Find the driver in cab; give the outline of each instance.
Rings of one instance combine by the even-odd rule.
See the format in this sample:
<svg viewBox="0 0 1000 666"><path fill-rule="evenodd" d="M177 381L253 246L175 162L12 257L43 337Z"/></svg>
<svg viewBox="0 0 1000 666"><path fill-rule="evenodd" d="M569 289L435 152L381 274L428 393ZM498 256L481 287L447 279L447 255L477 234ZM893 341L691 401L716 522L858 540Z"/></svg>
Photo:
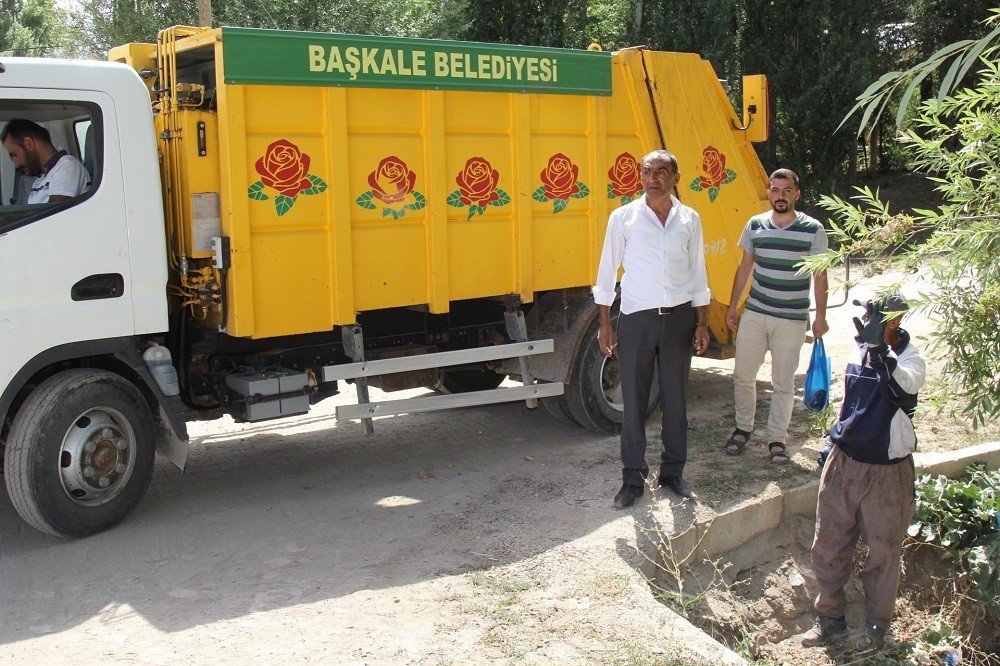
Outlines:
<svg viewBox="0 0 1000 666"><path fill-rule="evenodd" d="M0 138L15 168L27 175L35 178L25 203L34 204L57 203L85 193L90 185L90 175L82 163L76 158L63 151L56 150L47 129L27 119L12 119L5 126Z"/></svg>

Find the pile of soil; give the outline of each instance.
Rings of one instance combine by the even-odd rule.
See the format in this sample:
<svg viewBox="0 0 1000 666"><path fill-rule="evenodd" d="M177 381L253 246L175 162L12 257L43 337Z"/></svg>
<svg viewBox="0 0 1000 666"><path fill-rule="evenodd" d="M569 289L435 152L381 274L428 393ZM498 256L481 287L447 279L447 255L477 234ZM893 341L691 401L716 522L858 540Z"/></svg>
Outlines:
<svg viewBox="0 0 1000 666"><path fill-rule="evenodd" d="M759 536L714 562L705 562L688 570L684 588L695 591L701 601L688 607L686 614L692 623L750 659L785 665L804 665L857 663L858 656L851 651L864 622L864 595L860 577L865 551L861 544L855 556L855 573L847 585L849 637L831 646L820 648L802 648L799 635L813 625L814 615L812 607L815 588L809 553L814 531L814 520L799 517L786 520L779 528ZM939 549L909 543L904 552L903 578L890 638L900 642L921 639L939 620L945 620L962 639L968 664L1000 664L1000 627L994 618L968 611L972 607L957 600L955 575Z"/></svg>

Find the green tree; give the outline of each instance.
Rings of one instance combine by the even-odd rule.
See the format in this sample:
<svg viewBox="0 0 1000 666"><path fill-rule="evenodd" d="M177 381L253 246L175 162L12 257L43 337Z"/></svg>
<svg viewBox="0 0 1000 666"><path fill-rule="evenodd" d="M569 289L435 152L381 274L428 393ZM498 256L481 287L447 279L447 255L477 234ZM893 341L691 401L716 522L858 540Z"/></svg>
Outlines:
<svg viewBox="0 0 1000 666"><path fill-rule="evenodd" d="M983 22L989 15L989 10L996 5L996 0L917 0L911 7L911 18L916 49L916 55L921 59L925 58L945 46L959 41L977 33Z"/></svg>
<svg viewBox="0 0 1000 666"><path fill-rule="evenodd" d="M559 47L567 46L567 16L571 15L578 22L581 3L586 16L586 3L575 0L568 2L553 2L549 0L468 0L468 23L463 37L472 41ZM576 34L583 34L579 29Z"/></svg>
<svg viewBox="0 0 1000 666"><path fill-rule="evenodd" d="M64 16L62 11L53 0L5 0L0 12L0 55L29 56L40 57L65 55L67 47Z"/></svg>
<svg viewBox="0 0 1000 666"><path fill-rule="evenodd" d="M214 0L213 5L213 19L216 26L227 25L280 29L435 38L456 38L465 26L465 0L338 0ZM197 0L83 0L75 16L84 28L80 32L84 52L94 57L103 57L110 47L131 42L152 42L159 30L174 25L197 25Z"/></svg>
<svg viewBox="0 0 1000 666"><path fill-rule="evenodd" d="M108 50L112 47L133 42L154 42L158 30L174 25L195 25L197 17L197 4L195 0L82 0L74 14L79 46L82 55L100 59L105 58Z"/></svg>
<svg viewBox="0 0 1000 666"><path fill-rule="evenodd" d="M996 29L979 41L966 40L904 73L893 73L876 82L858 101L864 124L907 82L906 90L911 93L923 78L947 64L953 82L962 79L957 73L971 60L978 64L974 85L955 91L952 84L941 89L942 99L933 98L923 103L914 125L899 137L912 156L914 169L930 174L945 202L939 210L915 210L912 215L896 214L870 190L859 189L856 204L837 197L823 198L822 205L834 214L831 233L840 244L839 249L808 262L811 269L828 266L854 253L866 256L879 268L896 268L909 275L927 275L933 286L916 304L935 321L930 347L947 361L946 374L966 413L976 426L1000 415L1000 336L996 327L1000 317L1000 45L1000 27ZM1000 8L990 18L991 25L1000 26Z"/></svg>
<svg viewBox="0 0 1000 666"><path fill-rule="evenodd" d="M633 42L661 50L697 53L710 61L720 77L735 80L740 79L742 38L745 23L744 0L702 0L698 2L679 0L646 0L636 5L641 11Z"/></svg>
<svg viewBox="0 0 1000 666"><path fill-rule="evenodd" d="M894 41L886 39L886 25L894 22L893 3L872 3L865 0L821 0L805 3L788 0L747 0L744 4L746 22L743 30L742 69L748 73L763 73L768 76L772 100L772 139L760 150L767 169L785 166L797 171L804 179L807 198L814 198L816 193L835 191L843 186L856 152L855 139L849 132L835 133L836 128L866 84L891 66L899 55L886 49Z"/></svg>
<svg viewBox="0 0 1000 666"><path fill-rule="evenodd" d="M433 38L455 38L464 26L466 1L462 0L451 2L444 0L344 0L282 0L263 2L259 0L217 0L214 7L218 25L234 25L282 29Z"/></svg>

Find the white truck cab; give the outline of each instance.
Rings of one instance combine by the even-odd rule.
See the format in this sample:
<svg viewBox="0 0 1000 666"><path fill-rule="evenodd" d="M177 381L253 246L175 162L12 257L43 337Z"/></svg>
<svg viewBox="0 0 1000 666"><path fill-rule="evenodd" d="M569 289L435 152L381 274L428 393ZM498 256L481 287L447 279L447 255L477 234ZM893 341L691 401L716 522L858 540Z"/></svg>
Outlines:
<svg viewBox="0 0 1000 666"><path fill-rule="evenodd" d="M88 531L72 525L74 502L81 508L107 507L112 521L125 517L117 496L143 493L149 478L144 469L152 461L151 437L126 416L130 408L150 409L159 414L154 387L141 359L149 336L168 331L166 292L167 273L161 186L148 91L133 68L110 63L5 57L0 64L0 129L13 118L29 119L48 129L55 147L81 159L93 176L85 193L60 203L27 205L18 200L26 184L4 149L0 160L0 419L5 441L5 476L15 507L41 530L65 536ZM119 394L102 406L75 409L72 396L90 386L119 382ZM27 445L37 437L61 439L63 443L47 449ZM58 465L59 474L31 475L38 465ZM122 374L145 375L129 387L119 380ZM39 478L62 488L39 488ZM155 422L144 413L139 421Z"/></svg>

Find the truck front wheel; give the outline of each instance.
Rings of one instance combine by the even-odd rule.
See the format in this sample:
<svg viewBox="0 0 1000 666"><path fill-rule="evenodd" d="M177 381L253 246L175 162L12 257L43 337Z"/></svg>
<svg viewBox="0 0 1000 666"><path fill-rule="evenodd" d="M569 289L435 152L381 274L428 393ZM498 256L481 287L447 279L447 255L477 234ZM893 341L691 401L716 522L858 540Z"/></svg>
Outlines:
<svg viewBox="0 0 1000 666"><path fill-rule="evenodd" d="M57 537L84 537L104 530L123 520L139 503L150 481L155 450L149 407L136 387L120 376L100 370L78 369L61 372L43 381L24 403L13 420L9 434L4 465L6 485L13 505L23 519L38 530Z"/></svg>

